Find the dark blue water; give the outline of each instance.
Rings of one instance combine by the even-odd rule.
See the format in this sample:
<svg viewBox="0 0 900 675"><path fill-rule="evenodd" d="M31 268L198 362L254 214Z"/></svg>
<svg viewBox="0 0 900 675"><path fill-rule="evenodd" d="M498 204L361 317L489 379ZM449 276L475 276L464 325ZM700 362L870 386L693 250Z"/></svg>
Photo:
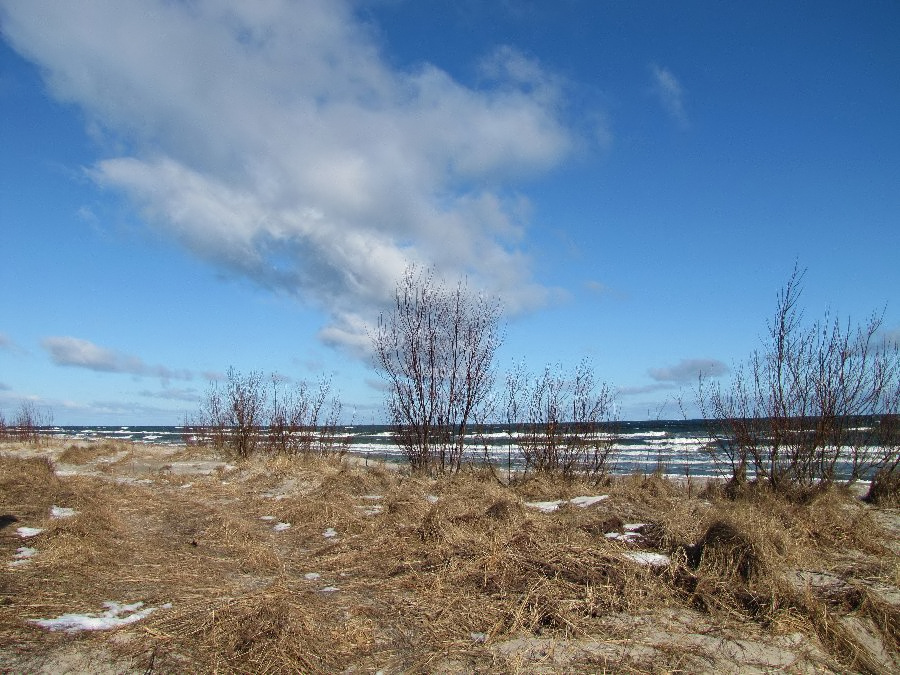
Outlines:
<svg viewBox="0 0 900 675"><path fill-rule="evenodd" d="M708 422L701 420L617 422L609 461L614 473L651 472L658 471L673 476L711 477L721 475L727 467L717 467L708 450L716 444L709 431ZM190 431L180 426L64 426L45 429L46 433L75 439L92 440L112 439L149 444L184 444L190 440ZM466 457L475 460L490 459L499 470L522 467L522 457L515 434L501 426L492 426L466 446ZM395 443L389 427L376 425L354 425L341 428L349 443L349 452L375 459L404 461L402 453ZM846 465L840 464L838 475L849 475Z"/></svg>

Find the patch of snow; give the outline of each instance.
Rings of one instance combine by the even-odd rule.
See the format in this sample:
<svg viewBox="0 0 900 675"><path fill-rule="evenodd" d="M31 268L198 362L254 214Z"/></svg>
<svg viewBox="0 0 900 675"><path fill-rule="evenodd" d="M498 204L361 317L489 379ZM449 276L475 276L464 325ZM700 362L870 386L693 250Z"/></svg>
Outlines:
<svg viewBox="0 0 900 675"><path fill-rule="evenodd" d="M328 586L321 589L320 588L320 592L328 593L332 592L335 592L339 590L338 587L334 586Z"/></svg>
<svg viewBox="0 0 900 675"><path fill-rule="evenodd" d="M470 639L474 642L478 643L482 643L486 642L487 638L487 634L483 632L470 632Z"/></svg>
<svg viewBox="0 0 900 675"><path fill-rule="evenodd" d="M182 484L180 487L183 489L187 489L192 487L194 483L190 482L188 483Z"/></svg>
<svg viewBox="0 0 900 675"><path fill-rule="evenodd" d="M291 527L291 523L281 522L277 522L273 527L274 531L278 532L286 530Z"/></svg>
<svg viewBox="0 0 900 675"><path fill-rule="evenodd" d="M137 602L126 606L116 602L103 602L106 611L98 614L82 614L74 613L64 614L58 617L49 619L28 619L29 622L51 631L61 631L72 633L89 630L110 630L142 620L154 612L159 608L149 607L142 609L144 602ZM171 603L165 603L160 608L171 608Z"/></svg>
<svg viewBox="0 0 900 675"><path fill-rule="evenodd" d="M545 513L550 513L555 511L560 508L563 504L569 503L580 508L585 508L592 505L609 498L609 495L597 495L595 496L580 496L567 500L540 501L534 502L526 502L524 506L537 509Z"/></svg>
<svg viewBox="0 0 900 675"><path fill-rule="evenodd" d="M627 532L635 532L647 526L643 523L627 523L623 525L623 529Z"/></svg>
<svg viewBox="0 0 900 675"><path fill-rule="evenodd" d="M437 502L439 498L435 495L427 494L429 495L425 495L425 498L428 503L433 504L437 503Z"/></svg>
<svg viewBox="0 0 900 675"><path fill-rule="evenodd" d="M22 538L28 538L36 536L44 531L42 528L24 527L19 527L16 531L18 535Z"/></svg>
<svg viewBox="0 0 900 675"><path fill-rule="evenodd" d="M610 495L598 495L594 496L579 496L572 499L569 501L574 505L583 508L585 508L601 501L608 499Z"/></svg>
<svg viewBox="0 0 900 675"><path fill-rule="evenodd" d="M271 521L275 520L275 516L269 515L265 515L260 517L260 520L267 521Z"/></svg>
<svg viewBox="0 0 900 675"><path fill-rule="evenodd" d="M124 476L119 476L114 480L118 484L124 484L145 485L153 484L153 480L148 478L138 479L132 477Z"/></svg>
<svg viewBox="0 0 900 675"><path fill-rule="evenodd" d="M65 518L69 518L75 516L77 512L73 508L61 507L53 505L50 512L51 518L58 519Z"/></svg>
<svg viewBox="0 0 900 675"><path fill-rule="evenodd" d="M33 556L37 554L37 549L30 547L19 547L16 554L13 556L14 560L8 563L11 566L18 566L28 564Z"/></svg>
<svg viewBox="0 0 900 675"><path fill-rule="evenodd" d="M381 495L365 495L361 498L367 500L380 500L384 497Z"/></svg>
<svg viewBox="0 0 900 675"><path fill-rule="evenodd" d="M311 581L317 580L322 576L318 573L314 572L309 572L311 573L306 573L304 576L305 579Z"/></svg>
<svg viewBox="0 0 900 675"><path fill-rule="evenodd" d="M330 527L324 531L322 536L326 538L332 538L337 537L337 533L335 529Z"/></svg>
<svg viewBox="0 0 900 675"><path fill-rule="evenodd" d="M565 503L565 500L557 500L553 501L526 502L524 506L540 510L541 512L548 513L556 511L561 505Z"/></svg>
<svg viewBox="0 0 900 675"><path fill-rule="evenodd" d="M238 467L234 465L229 464L225 464L223 467L223 472L228 472L236 470Z"/></svg>
<svg viewBox="0 0 900 675"><path fill-rule="evenodd" d="M671 561L669 557L663 554L653 552L641 551L632 551L623 554L625 558L639 564L654 567L664 567L669 565Z"/></svg>
<svg viewBox="0 0 900 675"><path fill-rule="evenodd" d="M613 532L607 532L604 536L608 539L627 542L631 542L642 538L641 534L634 532L627 532L623 533Z"/></svg>

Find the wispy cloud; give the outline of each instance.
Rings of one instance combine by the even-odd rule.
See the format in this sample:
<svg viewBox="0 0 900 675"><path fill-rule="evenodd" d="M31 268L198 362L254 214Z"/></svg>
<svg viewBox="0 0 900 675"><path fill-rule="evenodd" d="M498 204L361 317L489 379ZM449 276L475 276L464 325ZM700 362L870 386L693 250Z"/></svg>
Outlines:
<svg viewBox="0 0 900 675"><path fill-rule="evenodd" d="M667 390L674 389L679 386L673 382L657 382L649 385L619 387L615 390L618 395L627 396L647 394Z"/></svg>
<svg viewBox="0 0 900 675"><path fill-rule="evenodd" d="M143 390L138 392L139 396L168 400L185 401L195 403L200 400L200 394L195 388L184 388L180 389L170 388L166 388L157 391L149 390Z"/></svg>
<svg viewBox="0 0 900 675"><path fill-rule="evenodd" d="M146 364L139 357L99 346L89 341L72 337L47 337L41 344L55 364L62 366L77 367L100 372L121 373L143 376L155 376L164 380L173 379L192 379L192 372L185 370L174 370L163 366Z"/></svg>
<svg viewBox="0 0 900 675"><path fill-rule="evenodd" d="M684 384L694 382L701 376L708 377L716 377L728 373L729 367L717 359L685 359L674 365L660 368L652 368L647 371L650 377L660 383Z"/></svg>
<svg viewBox="0 0 900 675"><path fill-rule="evenodd" d="M200 258L228 272L294 295L329 312L332 321L319 333L323 342L365 350L365 329L389 299L396 280L409 262L429 264L450 279L467 275L473 285L499 293L512 312L543 304L550 291L532 280L530 259L523 248L522 198L512 189L517 179L559 165L577 143L562 119L561 86L540 63L507 46L484 58L478 88L467 87L428 62L400 70L384 58L370 26L356 16L352 0L302 0L297 2L251 3L240 0L203 3L97 1L89 3L28 2L5 5L3 34L19 52L40 65L55 96L81 106L92 126L108 133L125 152L98 161L88 172L101 185L124 193L140 208L146 220L171 235Z"/></svg>
<svg viewBox="0 0 900 675"><path fill-rule="evenodd" d="M26 350L12 340L9 336L4 333L0 332L0 350L8 351L17 354L25 354Z"/></svg>
<svg viewBox="0 0 900 675"><path fill-rule="evenodd" d="M886 344L900 347L900 328L896 328L883 331L882 335L883 339Z"/></svg>
<svg viewBox="0 0 900 675"><path fill-rule="evenodd" d="M685 106L685 93L681 84L674 74L668 69L655 64L651 64L652 86L653 91L659 99L662 106L681 128L687 128L689 124Z"/></svg>

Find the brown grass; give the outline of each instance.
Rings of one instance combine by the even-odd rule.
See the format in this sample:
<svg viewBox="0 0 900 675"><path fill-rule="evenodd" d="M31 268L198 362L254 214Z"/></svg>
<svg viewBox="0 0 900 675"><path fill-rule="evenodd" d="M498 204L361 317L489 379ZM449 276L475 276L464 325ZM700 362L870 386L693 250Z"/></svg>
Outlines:
<svg viewBox="0 0 900 675"><path fill-rule="evenodd" d="M29 564L5 569L0 577L0 644L18 644L32 659L55 653L72 639L31 626L25 619L100 609L103 601L171 603L145 620L110 633L79 633L75 644L85 651L108 649L133 668L166 672L373 672L404 672L657 671L715 669L721 655L683 637L708 631L724 639L746 636L767 644L798 633L822 652L806 665L827 670L895 668L867 644L869 633L892 659L898 647L898 609L882 588L897 590L898 555L883 544L891 536L871 518L872 508L839 491L826 492L798 505L761 491L731 501L713 490L697 497L658 477L630 476L598 488L539 476L505 487L482 472L463 472L451 478L430 479L377 468L369 470L326 458L254 458L231 471L202 476L155 475L152 483L119 482L130 475L57 477L46 459L0 458L0 511L20 519L0 532L0 554L4 566L23 542L12 534L19 524L46 528L27 544L39 550ZM567 504L551 514L528 508L525 502L603 493L610 497L586 509ZM657 568L630 562L624 554L637 549L669 554L671 565ZM832 575L842 583L822 588L790 582L797 569ZM643 523L643 539L630 543L605 537L608 532L622 532L625 523ZM76 508L75 518L53 520L48 516L51 504ZM80 449L77 463L95 460L114 450ZM0 669L23 663L0 650ZM275 522L291 523L290 529L274 532Z"/></svg>

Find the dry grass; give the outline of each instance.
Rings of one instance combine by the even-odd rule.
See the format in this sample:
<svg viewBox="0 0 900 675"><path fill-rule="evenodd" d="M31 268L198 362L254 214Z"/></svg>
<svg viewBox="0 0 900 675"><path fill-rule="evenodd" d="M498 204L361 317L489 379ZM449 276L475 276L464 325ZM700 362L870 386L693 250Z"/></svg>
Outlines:
<svg viewBox="0 0 900 675"><path fill-rule="evenodd" d="M169 469L136 483L125 461L108 475L58 477L47 460L0 457L0 513L19 518L0 532L0 552L5 566L23 541L13 535L18 524L46 528L26 544L39 550L28 564L5 568L0 576L0 644L21 644L19 655L0 650L0 668L17 669L72 645L73 638L35 628L24 619L99 610L104 600L172 607L114 632L77 634L74 644L84 652L114 654L121 668L163 672L375 672L557 672L713 670L769 663L769 669L787 667L771 653L796 653L796 668L875 671L898 667L898 555L883 544L891 535L872 516L872 508L837 490L814 496L798 505L758 491L733 502L712 489L698 496L656 477L619 478L600 488L538 476L507 487L474 470L447 479L428 479L326 459L255 459L205 475L180 475L171 453L164 460ZM525 502L566 499L585 494L606 494L610 497L585 509L566 503L550 514L528 507ZM634 563L624 555L637 549L670 555L671 565L656 567ZM118 449L73 449L65 463L88 464ZM762 646L757 661L748 656L729 657L722 645L750 643ZM626 523L642 523L643 538L631 543L605 536L622 532ZM65 519L49 518L51 505L73 507L78 515ZM806 656L789 641L798 634L816 649ZM290 528L275 532L277 522L290 523Z"/></svg>

